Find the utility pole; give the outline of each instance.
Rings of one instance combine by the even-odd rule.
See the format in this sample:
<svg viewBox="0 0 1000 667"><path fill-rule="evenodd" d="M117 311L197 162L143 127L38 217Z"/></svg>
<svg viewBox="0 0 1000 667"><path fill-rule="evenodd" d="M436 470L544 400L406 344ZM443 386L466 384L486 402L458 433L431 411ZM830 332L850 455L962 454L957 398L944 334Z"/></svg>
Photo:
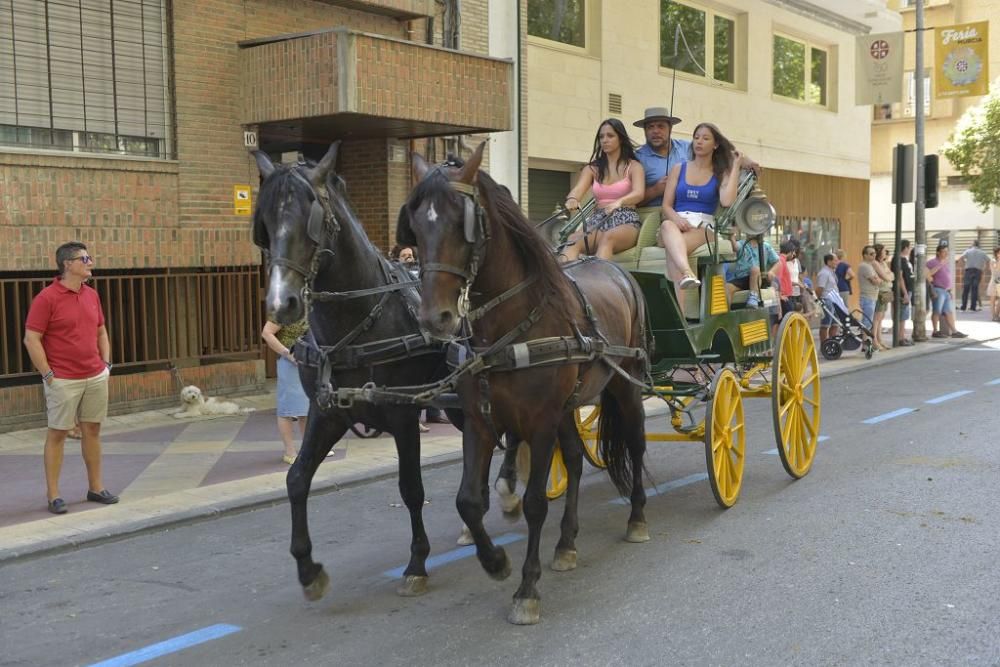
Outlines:
<svg viewBox="0 0 1000 667"><path fill-rule="evenodd" d="M924 100L925 91L924 84L924 0L916 0L915 7L916 28L915 33L916 48L915 53L915 132L917 183L914 212L914 229L915 237L913 258L914 282L914 294L910 296L913 313L913 341L926 341L926 283L924 279L925 264L927 252L925 221L925 196L926 192L924 154L924 135L925 131Z"/></svg>

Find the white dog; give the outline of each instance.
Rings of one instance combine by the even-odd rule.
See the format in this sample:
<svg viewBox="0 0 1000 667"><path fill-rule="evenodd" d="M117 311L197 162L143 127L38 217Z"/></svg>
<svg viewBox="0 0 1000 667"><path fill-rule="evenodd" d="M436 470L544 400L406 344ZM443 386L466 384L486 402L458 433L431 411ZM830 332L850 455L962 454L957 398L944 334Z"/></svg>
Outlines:
<svg viewBox="0 0 1000 667"><path fill-rule="evenodd" d="M221 401L214 398L205 398L198 386L190 385L183 388L180 393L180 397L183 407L180 411L174 413L175 418L189 418L201 416L246 414L254 411L254 408L242 408L235 403L228 401Z"/></svg>

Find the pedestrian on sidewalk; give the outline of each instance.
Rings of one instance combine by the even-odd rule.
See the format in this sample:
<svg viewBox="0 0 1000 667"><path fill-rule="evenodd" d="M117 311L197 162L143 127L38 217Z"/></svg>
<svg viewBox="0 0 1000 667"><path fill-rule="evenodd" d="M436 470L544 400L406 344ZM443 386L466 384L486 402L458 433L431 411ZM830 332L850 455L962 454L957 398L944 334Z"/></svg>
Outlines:
<svg viewBox="0 0 1000 667"><path fill-rule="evenodd" d="M980 249L978 238L972 242L972 246L962 253L955 261L964 263L965 269L963 276L963 289L961 310L966 312L966 305L971 300L970 306L973 312L978 311L979 297L979 286L983 270L989 260L988 255Z"/></svg>
<svg viewBox="0 0 1000 667"><path fill-rule="evenodd" d="M862 251L862 260L859 264L857 276L858 275L860 298L860 305L863 317L862 324L874 334L873 324L875 317L875 312L879 288L881 281L874 266L876 252L874 247L870 245L865 245Z"/></svg>
<svg viewBox="0 0 1000 667"><path fill-rule="evenodd" d="M877 243L873 246L875 250L875 262L872 264L880 280L877 295L872 328L874 336L874 342L877 349L884 351L890 349L881 342L882 328L882 322L892 299L894 276L890 269L888 259L888 251L883 244Z"/></svg>
<svg viewBox="0 0 1000 667"><path fill-rule="evenodd" d="M278 355L277 366L277 398L276 403L277 425L284 447L283 462L290 465L295 461L304 434L305 422L309 409L309 400L304 391L299 376L298 363L292 353L292 348L297 340L308 332L309 326L307 318L303 319L286 327L271 321L266 322L261 335L268 347ZM299 436L295 437L295 423L298 424Z"/></svg>
<svg viewBox="0 0 1000 667"><path fill-rule="evenodd" d="M990 298L992 319L994 321L1000 321L1000 245L993 250L993 257L990 261L991 274L990 275L990 281L987 290L987 294Z"/></svg>
<svg viewBox="0 0 1000 667"><path fill-rule="evenodd" d="M816 288L817 296L829 303L831 295L839 292L836 270L838 260L835 254L825 254L824 259L824 265L817 274ZM821 344L831 336L836 336L838 332L837 320L830 313L836 312L836 306L831 305L829 309L824 309L819 329L820 340Z"/></svg>
<svg viewBox="0 0 1000 667"><path fill-rule="evenodd" d="M850 264L845 261L845 252L842 248L835 251L838 262L835 270L838 282L838 290L845 305L849 304L849 297L852 293L852 288L851 283L855 276L854 272Z"/></svg>
<svg viewBox="0 0 1000 667"><path fill-rule="evenodd" d="M901 250L899 255L892 258L890 268L894 277L898 268L900 272L901 280L898 285L894 285L894 294L899 294L901 306L899 319L900 323L899 341L902 346L913 346L912 338L906 338L906 322L911 318L911 303L914 287L914 276L910 256L912 250L911 241L903 239L900 246Z"/></svg>
<svg viewBox="0 0 1000 667"><path fill-rule="evenodd" d="M116 504L120 499L105 488L102 476L100 429L108 408L108 380L112 366L110 359L110 342L99 296L96 291L85 283L91 278L94 259L82 242L68 242L57 247L55 258L60 274L32 300L25 325L24 345L34 366L42 376L48 426L43 456L49 511L55 514L65 514L68 507L58 491L67 435L79 421L82 436L81 449L88 476L87 500L103 504Z"/></svg>
<svg viewBox="0 0 1000 667"><path fill-rule="evenodd" d="M931 337L938 338L946 338L950 335L943 330L941 321L944 317L944 325L948 327L951 338L964 338L968 336L958 331L956 327L952 294L953 280L947 261L949 249L948 244L940 244L936 250L935 257L928 260L926 264L928 281L930 282L933 295L932 308L932 323L934 331Z"/></svg>

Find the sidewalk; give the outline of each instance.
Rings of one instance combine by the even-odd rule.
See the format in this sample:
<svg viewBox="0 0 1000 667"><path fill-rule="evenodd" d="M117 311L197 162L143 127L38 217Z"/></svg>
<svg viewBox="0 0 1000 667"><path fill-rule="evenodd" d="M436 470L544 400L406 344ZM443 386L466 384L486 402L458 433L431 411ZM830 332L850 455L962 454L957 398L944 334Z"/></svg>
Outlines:
<svg viewBox="0 0 1000 667"><path fill-rule="evenodd" d="M170 409L110 417L103 428L103 465L106 487L121 496L121 503L108 507L85 501L86 475L77 441L68 440L60 488L70 512L57 517L46 511L42 455L45 429L36 429L0 434L0 560L0 564L24 557L120 538L139 532L285 501L286 465L281 462L282 449L275 422L273 385L269 393L237 399L238 404L258 409L249 415L183 420L174 418ZM318 470L312 486L313 494L397 474L397 461L394 443L390 437L362 440L350 433ZM1000 338L1000 325L983 313L960 313L959 329L970 336L966 339L932 339L928 342L876 354L872 360L865 360L860 351L848 353L833 363L821 359L822 378ZM461 458L461 435L453 426L435 424L422 438L422 463L425 467L450 463ZM667 410L661 400L647 400L647 415L654 416Z"/></svg>

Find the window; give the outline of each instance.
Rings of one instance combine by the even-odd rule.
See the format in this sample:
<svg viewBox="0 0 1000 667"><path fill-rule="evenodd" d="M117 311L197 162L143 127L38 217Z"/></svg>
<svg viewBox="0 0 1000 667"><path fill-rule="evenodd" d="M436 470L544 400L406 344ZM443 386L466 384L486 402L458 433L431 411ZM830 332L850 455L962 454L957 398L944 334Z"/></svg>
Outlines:
<svg viewBox="0 0 1000 667"><path fill-rule="evenodd" d="M582 48L586 48L585 0L528 0L528 34Z"/></svg>
<svg viewBox="0 0 1000 667"><path fill-rule="evenodd" d="M172 156L172 125L168 85L167 14L164 0L67 0L40 2L33 0L0 0L0 144L57 150L124 154L166 158Z"/></svg>
<svg viewBox="0 0 1000 667"><path fill-rule="evenodd" d="M673 0L661 0L660 23L660 65L665 67L731 84L735 83L736 22L734 18L716 13L712 10L681 4Z"/></svg>
<svg viewBox="0 0 1000 667"><path fill-rule="evenodd" d="M821 106L828 106L829 72L829 58L828 51L795 39L775 34L773 44L773 91L775 95Z"/></svg>

